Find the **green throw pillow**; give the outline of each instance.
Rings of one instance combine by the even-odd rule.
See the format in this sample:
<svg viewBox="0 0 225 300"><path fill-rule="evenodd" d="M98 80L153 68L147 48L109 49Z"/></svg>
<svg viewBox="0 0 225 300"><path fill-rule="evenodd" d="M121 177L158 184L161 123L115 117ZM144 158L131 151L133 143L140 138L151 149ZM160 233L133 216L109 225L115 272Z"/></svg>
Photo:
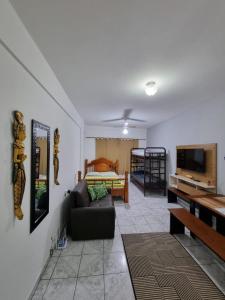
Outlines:
<svg viewBox="0 0 225 300"><path fill-rule="evenodd" d="M103 198L108 194L107 189L105 185L106 184L101 184L103 185L97 185L93 186L94 191L96 195L97 200L99 200Z"/></svg>
<svg viewBox="0 0 225 300"><path fill-rule="evenodd" d="M93 187L92 186L88 186L88 192L92 201L96 200L97 196L96 198L96 194Z"/></svg>

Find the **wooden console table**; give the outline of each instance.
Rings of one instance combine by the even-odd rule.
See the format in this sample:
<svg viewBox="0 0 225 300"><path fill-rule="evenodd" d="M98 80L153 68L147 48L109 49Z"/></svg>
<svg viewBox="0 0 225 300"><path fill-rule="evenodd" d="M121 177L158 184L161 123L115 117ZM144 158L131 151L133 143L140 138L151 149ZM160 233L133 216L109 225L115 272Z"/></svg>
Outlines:
<svg viewBox="0 0 225 300"><path fill-rule="evenodd" d="M177 203L177 198L180 198L189 202L188 194L185 193L181 191L174 187L169 187L167 191L168 203Z"/></svg>
<svg viewBox="0 0 225 300"><path fill-rule="evenodd" d="M196 208L200 209L199 210L199 219L200 219L207 224L212 227L213 224L212 219L213 215L216 219L216 230L221 234L225 235L225 196L216 194L212 194L201 195L197 196L189 195L173 187L168 187L168 203L176 203L178 197L184 200L190 204L190 213L195 214Z"/></svg>

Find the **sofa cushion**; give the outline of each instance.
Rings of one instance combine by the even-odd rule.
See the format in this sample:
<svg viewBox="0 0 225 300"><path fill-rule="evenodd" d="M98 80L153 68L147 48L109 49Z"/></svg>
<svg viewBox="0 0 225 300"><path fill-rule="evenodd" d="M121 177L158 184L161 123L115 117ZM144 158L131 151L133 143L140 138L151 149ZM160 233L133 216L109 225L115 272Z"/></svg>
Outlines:
<svg viewBox="0 0 225 300"><path fill-rule="evenodd" d="M99 200L103 198L108 194L105 184L100 184L102 185L97 185L93 186L94 191L96 195L97 200Z"/></svg>
<svg viewBox="0 0 225 300"><path fill-rule="evenodd" d="M73 201L72 207L88 207L90 204L90 199L88 193L87 184L85 180L83 180L79 182L71 193L72 203Z"/></svg>
<svg viewBox="0 0 225 300"><path fill-rule="evenodd" d="M113 202L111 194L107 194L104 198L100 200L96 200L90 203L90 207L112 207L114 205Z"/></svg>

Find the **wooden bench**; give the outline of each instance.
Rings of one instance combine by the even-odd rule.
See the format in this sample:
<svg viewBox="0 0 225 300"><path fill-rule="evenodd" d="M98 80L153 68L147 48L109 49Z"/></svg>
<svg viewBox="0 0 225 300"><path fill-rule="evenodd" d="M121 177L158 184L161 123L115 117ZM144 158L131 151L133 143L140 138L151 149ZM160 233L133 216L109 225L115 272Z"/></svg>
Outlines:
<svg viewBox="0 0 225 300"><path fill-rule="evenodd" d="M198 238L222 259L225 260L225 236L224 236L217 232L209 226L183 208L176 208L172 209L169 209L170 213L170 233L173 234L185 233L185 226L190 230L192 234Z"/></svg>

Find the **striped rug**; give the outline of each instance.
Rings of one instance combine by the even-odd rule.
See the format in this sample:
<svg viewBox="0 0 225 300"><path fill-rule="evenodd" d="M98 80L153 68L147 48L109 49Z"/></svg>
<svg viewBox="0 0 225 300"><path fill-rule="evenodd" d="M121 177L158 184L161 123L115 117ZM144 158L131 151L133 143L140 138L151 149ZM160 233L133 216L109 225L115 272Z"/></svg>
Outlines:
<svg viewBox="0 0 225 300"><path fill-rule="evenodd" d="M137 300L196 300L225 300L225 297L193 259L177 240L171 235L167 233L147 233L145 234L126 234L122 235L126 255L135 295Z"/></svg>

